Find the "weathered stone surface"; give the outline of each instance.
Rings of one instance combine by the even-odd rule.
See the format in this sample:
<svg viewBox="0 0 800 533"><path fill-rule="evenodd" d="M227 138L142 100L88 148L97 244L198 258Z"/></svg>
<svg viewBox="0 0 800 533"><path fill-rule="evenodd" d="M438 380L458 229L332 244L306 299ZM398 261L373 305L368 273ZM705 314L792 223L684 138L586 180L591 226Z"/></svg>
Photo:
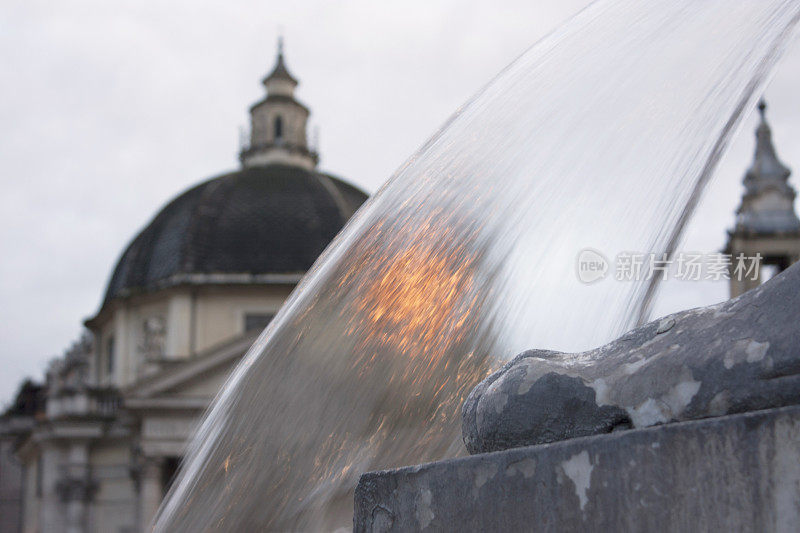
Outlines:
<svg viewBox="0 0 800 533"><path fill-rule="evenodd" d="M618 429L647 427L668 422L705 418L800 403L800 264L796 264L764 285L737 298L715 306L681 312L643 326L607 345L585 353L573 354L534 350L523 353L477 386L463 406L463 438L469 453L481 453L608 432Z"/></svg>
<svg viewBox="0 0 800 533"><path fill-rule="evenodd" d="M363 475L356 490L354 526L355 532L452 531L599 531L677 532L712 531L797 531L800 520L800 406L782 408L680 423L521 448Z"/></svg>

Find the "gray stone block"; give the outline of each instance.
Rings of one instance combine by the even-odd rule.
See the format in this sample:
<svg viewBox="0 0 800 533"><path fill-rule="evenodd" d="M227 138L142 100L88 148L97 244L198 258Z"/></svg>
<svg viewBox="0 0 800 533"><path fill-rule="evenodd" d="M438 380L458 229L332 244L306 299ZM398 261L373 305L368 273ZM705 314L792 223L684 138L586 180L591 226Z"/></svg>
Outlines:
<svg viewBox="0 0 800 533"><path fill-rule="evenodd" d="M608 532L631 531L651 532L762 531L793 532L800 530L800 406L782 408L665 425L484 454L394 470L363 474L356 490L354 525L355 532L454 531L589 531Z"/></svg>
<svg viewBox="0 0 800 533"><path fill-rule="evenodd" d="M681 312L637 328L605 346L581 354L568 354L542 350L526 351L475 387L464 405L462 431L465 444L470 453L482 453L609 432L619 429L646 427L659 424L800 404L800 264L796 264L760 287L719 305Z"/></svg>

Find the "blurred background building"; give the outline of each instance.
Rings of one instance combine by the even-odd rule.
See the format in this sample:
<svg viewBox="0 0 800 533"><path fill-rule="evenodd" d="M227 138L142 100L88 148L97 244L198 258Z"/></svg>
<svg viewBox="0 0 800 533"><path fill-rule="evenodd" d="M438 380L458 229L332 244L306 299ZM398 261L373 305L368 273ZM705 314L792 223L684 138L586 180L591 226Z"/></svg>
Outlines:
<svg viewBox="0 0 800 533"><path fill-rule="evenodd" d="M263 81L267 95L250 108L250 134L241 147L241 169L200 183L171 200L127 246L112 273L100 310L84 323L88 330L64 356L52 362L43 385L26 381L0 423L0 488L2 495L0 522L3 531L67 531L130 532L144 530L156 511L171 482L193 428L232 370L326 247L368 196L342 179L317 171L318 154L307 138L308 109L293 95L298 82L288 69L280 42L275 66Z"/></svg>

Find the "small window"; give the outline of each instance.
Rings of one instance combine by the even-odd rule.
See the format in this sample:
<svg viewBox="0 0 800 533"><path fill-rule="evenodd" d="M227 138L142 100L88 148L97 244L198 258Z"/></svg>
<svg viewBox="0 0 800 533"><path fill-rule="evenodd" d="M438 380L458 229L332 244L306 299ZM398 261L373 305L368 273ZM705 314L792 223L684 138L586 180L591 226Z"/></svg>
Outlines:
<svg viewBox="0 0 800 533"><path fill-rule="evenodd" d="M35 470L35 493L36 497L41 498L43 494L43 463L42 452L40 451L38 455L34 466Z"/></svg>
<svg viewBox="0 0 800 533"><path fill-rule="evenodd" d="M283 122L281 116L276 116L274 123L274 137L276 141L282 140L283 136Z"/></svg>
<svg viewBox="0 0 800 533"><path fill-rule="evenodd" d="M114 336L109 336L106 342L105 356L106 358L106 374L111 376L114 372L115 366L115 347Z"/></svg>
<svg viewBox="0 0 800 533"><path fill-rule="evenodd" d="M275 314L263 313L249 313L245 315L245 331L249 332L257 330L263 330L271 321Z"/></svg>
<svg viewBox="0 0 800 533"><path fill-rule="evenodd" d="M174 481L182 461L181 457L176 457L166 457L163 464L161 474L161 484L163 489L162 498L166 496Z"/></svg>

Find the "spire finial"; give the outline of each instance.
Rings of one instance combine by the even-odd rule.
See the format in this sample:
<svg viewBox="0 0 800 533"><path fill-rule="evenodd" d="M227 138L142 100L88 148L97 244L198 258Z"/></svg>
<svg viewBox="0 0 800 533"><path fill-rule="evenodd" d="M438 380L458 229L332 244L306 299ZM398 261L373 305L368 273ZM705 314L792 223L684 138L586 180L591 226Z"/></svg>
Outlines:
<svg viewBox="0 0 800 533"><path fill-rule="evenodd" d="M767 105L763 98L759 102L758 107L760 115L760 122L756 130L756 146L754 160L745 178L745 184L751 183L754 187L756 183L783 181L784 183L790 174L790 170L778 159L773 142L771 129L766 117L765 113Z"/></svg>
<svg viewBox="0 0 800 533"><path fill-rule="evenodd" d="M745 192L737 212L737 221L736 230L755 232L769 235L773 234L800 231L800 222L794 210L795 191L787 181L792 171L781 162L777 155L772 138L771 129L765 115L767 104L763 98L757 103L761 121L756 129L756 142L754 159L744 178Z"/></svg>
<svg viewBox="0 0 800 533"><path fill-rule="evenodd" d="M298 84L297 80L290 74L285 64L284 54L284 40L282 31L279 30L277 42L277 55L273 69L262 81L266 86L271 80L278 79L287 81L294 86Z"/></svg>

